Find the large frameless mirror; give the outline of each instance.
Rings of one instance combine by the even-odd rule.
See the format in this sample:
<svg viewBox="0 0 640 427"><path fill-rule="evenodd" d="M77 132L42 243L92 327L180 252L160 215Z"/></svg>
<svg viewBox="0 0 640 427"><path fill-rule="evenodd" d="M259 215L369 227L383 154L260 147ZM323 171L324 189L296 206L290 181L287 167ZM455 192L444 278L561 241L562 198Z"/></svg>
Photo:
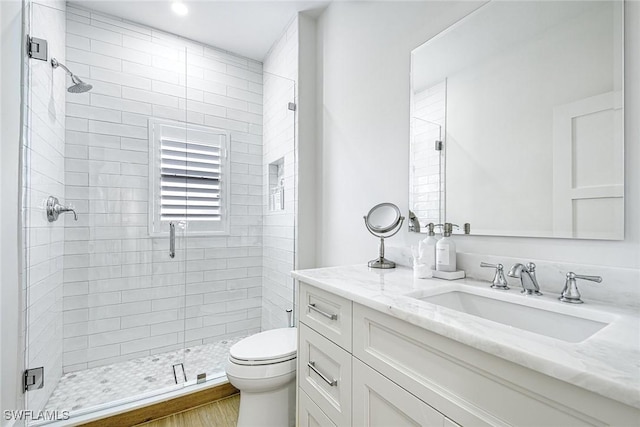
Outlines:
<svg viewBox="0 0 640 427"><path fill-rule="evenodd" d="M426 223L470 222L475 234L488 235L620 240L624 238L623 11L623 1L567 1L551 2L525 1L521 2L492 2L480 8L447 30L414 50L411 56L411 106L410 191L411 229L418 232Z"/></svg>

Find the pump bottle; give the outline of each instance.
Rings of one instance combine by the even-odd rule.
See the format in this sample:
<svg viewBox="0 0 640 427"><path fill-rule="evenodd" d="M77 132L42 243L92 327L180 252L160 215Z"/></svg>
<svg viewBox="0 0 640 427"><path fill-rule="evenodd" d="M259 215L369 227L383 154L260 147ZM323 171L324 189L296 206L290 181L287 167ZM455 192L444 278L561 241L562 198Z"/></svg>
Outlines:
<svg viewBox="0 0 640 427"><path fill-rule="evenodd" d="M424 247L424 252L425 262L429 269L436 270L436 246L439 239L435 237L434 229L435 225L433 223L429 223L425 226L427 226L428 232L428 236L420 242L420 245Z"/></svg>
<svg viewBox="0 0 640 427"><path fill-rule="evenodd" d="M452 233L453 224L449 223L445 223L443 226L438 224L443 227L443 238L437 241L436 248L436 270L448 272L453 272L457 270L456 259L456 248L454 240L450 237Z"/></svg>

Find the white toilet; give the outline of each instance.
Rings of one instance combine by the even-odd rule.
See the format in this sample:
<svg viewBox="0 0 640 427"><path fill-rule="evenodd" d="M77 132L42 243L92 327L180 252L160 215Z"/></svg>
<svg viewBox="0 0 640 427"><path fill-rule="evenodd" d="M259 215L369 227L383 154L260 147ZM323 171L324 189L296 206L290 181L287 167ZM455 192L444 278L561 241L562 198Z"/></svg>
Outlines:
<svg viewBox="0 0 640 427"><path fill-rule="evenodd" d="M274 427L295 426L295 389L297 346L297 328L280 328L259 333L241 340L230 348L226 369L227 376L231 384L240 390L240 405L238 422L237 427Z"/></svg>

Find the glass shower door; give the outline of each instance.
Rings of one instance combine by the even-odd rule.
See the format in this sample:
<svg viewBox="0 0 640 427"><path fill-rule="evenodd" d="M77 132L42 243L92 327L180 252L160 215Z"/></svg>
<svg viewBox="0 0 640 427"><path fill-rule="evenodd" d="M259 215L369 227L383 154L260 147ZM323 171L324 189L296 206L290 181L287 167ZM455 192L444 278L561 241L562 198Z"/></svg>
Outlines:
<svg viewBox="0 0 640 427"><path fill-rule="evenodd" d="M227 329L224 321L229 319L225 313L227 302L221 295L230 294L227 290L228 282L217 275L228 266L222 250L227 243L231 222L229 214L231 188L230 181L231 171L229 157L230 133L223 129L188 123L185 149L187 169L186 226L189 237L189 244L185 252L189 274L186 287L185 328L185 368L189 384L201 383L224 375L223 366L228 348Z"/></svg>
<svg viewBox="0 0 640 427"><path fill-rule="evenodd" d="M23 292L25 297L25 367L39 369L28 374L29 389L25 394L26 409L55 418L81 415L173 390L181 389L186 381L183 359L187 269L186 196L173 190L186 182L187 166L170 148L171 140L186 141L185 48L161 33L153 41L160 47L149 54L139 44L122 42L136 33L121 26L104 24L118 19L60 3L26 2L28 34L48 41L47 60L25 59L25 116L22 155ZM89 91L78 92L64 67L92 87ZM52 67L52 57L63 66Z"/></svg>
<svg viewBox="0 0 640 427"><path fill-rule="evenodd" d="M293 309L295 285L290 273L296 267L297 163L296 124L296 110L297 98L295 80L265 70L263 81L264 100L263 113L263 265L263 298L262 331L289 326L288 310Z"/></svg>
<svg viewBox="0 0 640 427"><path fill-rule="evenodd" d="M215 163L214 194L194 194L188 197L187 206L190 213L187 222L190 246L187 250L188 268L194 280L187 280L186 338L185 365L189 377L216 381L224 378L229 348L243 337L276 327L285 327L288 323L287 310L293 307L293 282L288 273L294 268L295 170L295 81L261 71L261 64L246 59L205 48L204 55L187 54L187 106L189 139L198 144L198 149L190 159L190 164L201 168ZM213 208L205 215L198 215L203 203L210 203Z"/></svg>
<svg viewBox="0 0 640 427"><path fill-rule="evenodd" d="M22 290L24 306L24 366L27 391L25 395L25 409L36 411L44 409L62 374L63 304L64 215L57 221L49 222L45 210L46 202L49 196L57 197L64 203L64 135L64 119L65 89L57 91L53 88L64 88L65 80L64 73L54 73L49 62L24 58L24 96L21 151L21 161L22 283ZM34 2L25 2L23 10L27 33L33 37L51 40L55 34L55 26L64 24L65 18L64 11ZM64 44L52 42L49 46L50 54L57 55L64 50Z"/></svg>

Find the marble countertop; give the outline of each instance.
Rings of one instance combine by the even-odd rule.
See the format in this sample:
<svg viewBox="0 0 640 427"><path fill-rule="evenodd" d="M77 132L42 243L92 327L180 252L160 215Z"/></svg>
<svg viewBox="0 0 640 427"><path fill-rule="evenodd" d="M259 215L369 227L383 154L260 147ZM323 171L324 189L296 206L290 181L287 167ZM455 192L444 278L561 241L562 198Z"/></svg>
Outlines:
<svg viewBox="0 0 640 427"><path fill-rule="evenodd" d="M366 264L292 271L294 278L467 345L601 395L640 409L640 317L638 313L628 309L592 303L573 305L558 301L558 294L547 293L541 296L524 296L514 284L508 292L490 289L490 283L471 279L449 281L437 279L414 279L412 270L404 267L388 270L369 269ZM416 299L452 290L465 290L475 294L604 322L610 324L582 342L572 343L526 331Z"/></svg>

